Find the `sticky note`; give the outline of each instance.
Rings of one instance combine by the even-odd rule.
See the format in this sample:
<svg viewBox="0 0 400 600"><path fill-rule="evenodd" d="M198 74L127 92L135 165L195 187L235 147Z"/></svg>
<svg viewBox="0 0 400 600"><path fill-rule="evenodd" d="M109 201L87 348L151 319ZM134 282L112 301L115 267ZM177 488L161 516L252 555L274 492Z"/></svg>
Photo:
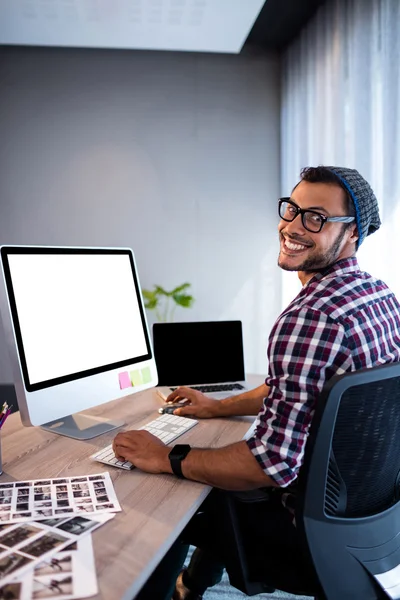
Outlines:
<svg viewBox="0 0 400 600"><path fill-rule="evenodd" d="M142 384L142 376L139 370L135 370L130 372L130 378L132 387L133 386L137 386Z"/></svg>
<svg viewBox="0 0 400 600"><path fill-rule="evenodd" d="M146 367L142 369L141 368L141 372L143 383L146 384L151 382L151 374L150 367Z"/></svg>
<svg viewBox="0 0 400 600"><path fill-rule="evenodd" d="M127 371L125 372L123 372L119 373L119 381L120 389L125 389L132 386L131 380Z"/></svg>

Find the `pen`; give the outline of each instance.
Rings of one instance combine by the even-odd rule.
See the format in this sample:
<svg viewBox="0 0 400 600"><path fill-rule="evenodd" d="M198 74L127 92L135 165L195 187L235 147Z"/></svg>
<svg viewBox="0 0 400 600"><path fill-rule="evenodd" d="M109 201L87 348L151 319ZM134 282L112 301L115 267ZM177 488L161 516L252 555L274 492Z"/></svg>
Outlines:
<svg viewBox="0 0 400 600"><path fill-rule="evenodd" d="M157 389L156 392L157 395L165 402L166 402L167 398L161 391Z"/></svg>
<svg viewBox="0 0 400 600"><path fill-rule="evenodd" d="M0 414L0 429L1 429L4 423L8 417L11 412L12 407L8 407L5 413L6 414Z"/></svg>

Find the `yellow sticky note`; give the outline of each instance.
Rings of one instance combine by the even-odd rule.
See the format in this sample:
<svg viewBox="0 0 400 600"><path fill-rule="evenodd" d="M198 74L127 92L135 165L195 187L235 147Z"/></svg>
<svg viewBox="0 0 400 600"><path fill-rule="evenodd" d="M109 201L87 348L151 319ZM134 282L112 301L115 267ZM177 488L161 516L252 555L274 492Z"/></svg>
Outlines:
<svg viewBox="0 0 400 600"><path fill-rule="evenodd" d="M146 367L142 369L141 370L142 380L144 384L150 383L151 381L151 372L150 367Z"/></svg>
<svg viewBox="0 0 400 600"><path fill-rule="evenodd" d="M142 378L141 372L139 370L135 370L130 372L130 377L132 384L132 386L138 386L142 384L143 383Z"/></svg>

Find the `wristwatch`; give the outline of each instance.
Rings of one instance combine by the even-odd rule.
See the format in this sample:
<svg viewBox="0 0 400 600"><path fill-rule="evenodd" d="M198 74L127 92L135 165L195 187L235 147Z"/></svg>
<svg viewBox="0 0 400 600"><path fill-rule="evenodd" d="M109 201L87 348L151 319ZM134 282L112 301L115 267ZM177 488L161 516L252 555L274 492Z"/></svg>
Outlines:
<svg viewBox="0 0 400 600"><path fill-rule="evenodd" d="M177 477L184 478L184 476L182 472L181 463L184 460L191 449L191 446L182 444L183 445L175 445L170 452L168 456L170 461L171 467L173 472Z"/></svg>

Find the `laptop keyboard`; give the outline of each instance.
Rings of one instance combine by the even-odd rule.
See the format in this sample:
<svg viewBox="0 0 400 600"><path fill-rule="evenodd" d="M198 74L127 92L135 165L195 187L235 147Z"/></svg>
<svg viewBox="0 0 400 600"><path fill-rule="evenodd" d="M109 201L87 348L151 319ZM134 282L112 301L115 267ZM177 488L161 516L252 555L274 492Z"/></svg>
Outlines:
<svg viewBox="0 0 400 600"><path fill-rule="evenodd" d="M157 437L167 445L189 430L199 422L195 419L183 417L171 414L164 414L140 428L141 429L148 431ZM120 461L116 458L111 444L89 457L95 460L106 464L128 470L135 468L129 461Z"/></svg>
<svg viewBox="0 0 400 600"><path fill-rule="evenodd" d="M237 383L231 384L214 384L208 385L190 386L191 389L197 390L203 393L226 391L244 390L246 388L242 385ZM178 388L174 387L169 388L173 391Z"/></svg>

